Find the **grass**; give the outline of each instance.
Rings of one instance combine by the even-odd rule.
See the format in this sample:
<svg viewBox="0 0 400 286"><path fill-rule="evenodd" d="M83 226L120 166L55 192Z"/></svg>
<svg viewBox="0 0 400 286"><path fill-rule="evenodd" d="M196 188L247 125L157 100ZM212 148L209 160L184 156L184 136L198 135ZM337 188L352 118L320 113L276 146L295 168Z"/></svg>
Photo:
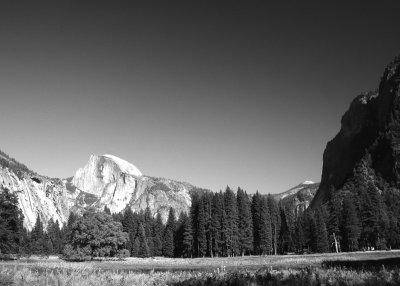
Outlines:
<svg viewBox="0 0 400 286"><path fill-rule="evenodd" d="M34 258L0 262L0 286L11 285L54 285L58 286L117 285L278 285L400 285L399 271L397 267L400 263L400 251L388 252L364 252L331 254L268 256L252 256L228 258L213 258L171 259L159 257L142 259L136 258L130 258L124 261L65 262L55 257L47 259Z"/></svg>

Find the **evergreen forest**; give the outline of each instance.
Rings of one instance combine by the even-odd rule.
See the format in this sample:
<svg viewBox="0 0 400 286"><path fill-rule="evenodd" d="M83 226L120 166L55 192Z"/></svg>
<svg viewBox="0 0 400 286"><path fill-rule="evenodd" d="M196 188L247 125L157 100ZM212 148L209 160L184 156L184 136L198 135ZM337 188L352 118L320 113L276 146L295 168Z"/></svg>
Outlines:
<svg viewBox="0 0 400 286"><path fill-rule="evenodd" d="M165 224L160 214L153 216L149 208L135 213L128 207L122 212L112 214L107 207L101 212L89 209L81 216L71 213L67 222L61 228L58 221L49 220L46 225L38 215L33 231L27 231L23 226L23 216L19 208L16 194L5 189L0 192L0 250L2 255L59 255L66 259L77 261L90 260L96 257L152 257L156 256L189 258L194 257L229 257L247 255L271 255L293 253L317 253L399 248L400 244L399 211L400 196L396 190L388 186L380 192L370 186L361 186L356 177L339 191L333 191L329 202L317 208L309 208L304 211L289 203L278 202L271 194L263 195L258 192L250 194L240 188L235 191L228 187L223 191L217 192L205 191L192 193L192 204L189 212L176 213L171 207Z"/></svg>

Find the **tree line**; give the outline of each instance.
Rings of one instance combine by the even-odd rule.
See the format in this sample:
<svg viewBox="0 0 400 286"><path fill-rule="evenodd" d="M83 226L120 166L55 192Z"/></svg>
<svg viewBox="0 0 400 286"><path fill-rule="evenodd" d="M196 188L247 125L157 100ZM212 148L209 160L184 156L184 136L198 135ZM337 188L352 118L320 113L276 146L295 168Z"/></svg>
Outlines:
<svg viewBox="0 0 400 286"><path fill-rule="evenodd" d="M381 193L373 186L365 185L356 175L354 180L350 181L340 190L333 190L327 204L316 209L296 210L294 201L277 202L271 194L263 195L257 192L251 196L239 187L236 192L228 187L222 192L193 192L191 209L187 212L176 214L173 208L169 209L168 219L164 224L160 214L153 216L149 208L134 213L129 206L119 213L111 214L107 207L101 212L89 209L82 216L71 213L62 229L57 221L50 220L45 231L39 215L32 231L26 231L23 227L23 216L19 209L16 195L7 190L0 191L0 252L5 253L37 254L41 255L60 254L72 260L86 260L96 257L151 257L155 256L176 257L230 257L242 255L272 255L288 253L330 252L376 249L398 248L400 243L400 196L397 189L387 186Z"/></svg>

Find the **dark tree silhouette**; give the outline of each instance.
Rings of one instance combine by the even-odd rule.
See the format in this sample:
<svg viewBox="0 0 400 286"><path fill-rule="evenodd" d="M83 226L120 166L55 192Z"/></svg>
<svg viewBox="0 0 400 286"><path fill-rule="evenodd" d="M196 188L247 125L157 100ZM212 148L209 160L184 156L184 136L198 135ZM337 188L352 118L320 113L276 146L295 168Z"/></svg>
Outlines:
<svg viewBox="0 0 400 286"><path fill-rule="evenodd" d="M239 188L238 187L237 196L238 220L238 227L239 233L238 237L239 243L239 250L242 255L249 254L253 251L253 225L252 221L250 201L248 196L246 192Z"/></svg>
<svg viewBox="0 0 400 286"><path fill-rule="evenodd" d="M15 193L11 193L8 189L1 189L0 192L0 253L16 253L23 252L23 246L22 244L24 235L23 220L23 215L21 211L18 206L18 199Z"/></svg>

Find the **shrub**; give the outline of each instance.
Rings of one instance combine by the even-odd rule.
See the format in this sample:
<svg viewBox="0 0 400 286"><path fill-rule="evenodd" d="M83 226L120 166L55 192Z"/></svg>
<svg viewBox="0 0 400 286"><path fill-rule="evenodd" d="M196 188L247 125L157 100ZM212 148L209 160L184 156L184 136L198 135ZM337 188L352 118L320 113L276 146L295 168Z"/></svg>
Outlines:
<svg viewBox="0 0 400 286"><path fill-rule="evenodd" d="M124 257L129 256L129 251L123 248L128 238L128 234L122 231L122 224L114 221L111 216L103 212L96 213L94 212L87 212L73 223L71 232L68 243L65 247L63 251L62 259L76 261L92 260L95 257Z"/></svg>

